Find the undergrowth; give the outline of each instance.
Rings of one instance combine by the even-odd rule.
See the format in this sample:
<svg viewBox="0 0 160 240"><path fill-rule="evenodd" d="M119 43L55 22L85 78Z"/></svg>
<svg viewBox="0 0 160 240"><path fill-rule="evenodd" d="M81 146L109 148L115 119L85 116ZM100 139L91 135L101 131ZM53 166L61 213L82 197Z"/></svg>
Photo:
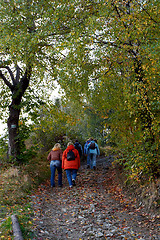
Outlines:
<svg viewBox="0 0 160 240"><path fill-rule="evenodd" d="M30 218L33 214L32 210L32 206L30 204L30 197L34 189L41 183L47 180L50 176L50 170L49 165L46 160L46 156L40 156L42 157L37 156L37 157L24 164L18 166L2 162L0 166L0 226L0 239L14 239L12 230L12 226L11 215L15 214L18 218L24 239L32 239L34 235L32 228L32 223Z"/></svg>

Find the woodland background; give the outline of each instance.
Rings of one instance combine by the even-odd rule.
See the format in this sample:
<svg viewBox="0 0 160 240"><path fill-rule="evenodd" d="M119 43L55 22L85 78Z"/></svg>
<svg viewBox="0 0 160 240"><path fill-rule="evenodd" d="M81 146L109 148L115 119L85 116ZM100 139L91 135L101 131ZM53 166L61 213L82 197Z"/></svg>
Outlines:
<svg viewBox="0 0 160 240"><path fill-rule="evenodd" d="M17 166L14 174L26 183L26 189L30 189L35 181L40 182L49 176L47 169L44 174L45 165L44 160L47 154L56 142L61 142L63 150L68 140L78 138L82 146L89 137L96 138L101 149L103 155L111 154L115 155L115 163L120 165L126 175L126 181L137 181L137 183L157 182L159 178L159 137L160 121L159 114L160 110L159 73L159 0L126 1L120 0L97 1L85 0L71 1L19 0L7 0L0 3L0 27L1 37L0 46L1 50L0 57L0 118L7 126L6 134L1 139L0 151L2 171ZM53 101L50 96L58 83L60 96Z"/></svg>

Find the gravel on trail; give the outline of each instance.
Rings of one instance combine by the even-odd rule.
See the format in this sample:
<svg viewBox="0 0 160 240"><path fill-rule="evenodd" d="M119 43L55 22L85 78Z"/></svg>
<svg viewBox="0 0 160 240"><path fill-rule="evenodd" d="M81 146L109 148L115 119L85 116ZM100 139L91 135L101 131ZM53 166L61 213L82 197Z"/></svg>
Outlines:
<svg viewBox="0 0 160 240"><path fill-rule="evenodd" d="M41 240L65 240L70 239L74 240L101 239L117 239L129 239L134 240L138 239L149 240L160 240L159 221L159 215L148 215L143 207L137 207L136 200L124 194L119 184L115 178L115 172L110 163L105 161L100 161L96 170L87 169L83 164L78 172L76 184L70 191L65 172L63 174L63 187L61 188L57 186L51 189L49 181L45 184L41 185L37 191L32 194L32 204L34 211L34 215L32 220L33 224L33 230L36 235L34 239Z"/></svg>

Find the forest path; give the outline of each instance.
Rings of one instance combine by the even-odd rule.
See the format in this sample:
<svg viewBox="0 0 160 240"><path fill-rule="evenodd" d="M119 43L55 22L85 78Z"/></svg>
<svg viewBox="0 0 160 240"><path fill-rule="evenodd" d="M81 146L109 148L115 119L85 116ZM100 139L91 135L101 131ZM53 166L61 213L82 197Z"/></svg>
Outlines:
<svg viewBox="0 0 160 240"><path fill-rule="evenodd" d="M143 208L137 208L136 204L136 200L128 196L123 195L122 190L115 177L115 170L107 167L111 166L112 158L99 159L97 162L97 169L96 171L89 169L83 164L78 172L76 186L69 190L65 172L63 175L63 188L56 187L51 190L49 182L40 186L37 192L32 195L32 204L34 209L33 224L33 229L36 234L34 239L41 240L65 240L70 239L74 240L101 239L134 239L149 240L153 239L158 240L160 239L160 231L158 231L159 223L159 218L155 216L150 217Z"/></svg>

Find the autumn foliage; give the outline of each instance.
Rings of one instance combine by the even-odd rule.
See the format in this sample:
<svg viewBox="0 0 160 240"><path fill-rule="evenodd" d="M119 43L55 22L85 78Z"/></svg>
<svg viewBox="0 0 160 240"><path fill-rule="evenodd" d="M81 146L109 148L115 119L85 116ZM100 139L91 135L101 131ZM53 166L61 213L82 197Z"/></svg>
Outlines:
<svg viewBox="0 0 160 240"><path fill-rule="evenodd" d="M159 64L159 20L158 16L159 0L149 1L134 1L110 0L108 1L80 1L73 3L63 1L63 5L56 1L49 1L44 5L44 1L34 1L1 3L2 10L1 15L2 19L1 32L3 39L1 46L3 52L0 64L2 110L10 106L10 102L14 103L9 113L10 119L15 120L11 110L18 113L16 120L17 131L10 126L15 126L14 121L9 125L9 138L13 150L17 147L15 154L19 154L18 148L20 144L19 131L21 114L26 112L34 124L34 131L32 135L40 138L43 146L46 138L48 143L53 136L55 140L67 133L76 138L77 132L72 135L70 130L75 129L79 130L79 137L83 140L91 133L98 138L103 138L103 132L107 132L105 142L117 146L119 153L118 160L128 172L131 178L139 180L145 178L149 179L159 177L159 80L158 76ZM47 91L53 89L55 79L63 91L62 100L66 107L62 114L58 110L55 114L55 107L41 110L47 117L43 116L39 121L33 111L41 109L42 103L49 100ZM15 99L20 95L17 106ZM51 123L53 123L52 115L54 115L54 129ZM14 94L9 93L8 86ZM4 116L4 111L1 111L1 116ZM68 114L68 107L71 111ZM8 21L6 26L6 18ZM58 138L54 136L58 134Z"/></svg>

